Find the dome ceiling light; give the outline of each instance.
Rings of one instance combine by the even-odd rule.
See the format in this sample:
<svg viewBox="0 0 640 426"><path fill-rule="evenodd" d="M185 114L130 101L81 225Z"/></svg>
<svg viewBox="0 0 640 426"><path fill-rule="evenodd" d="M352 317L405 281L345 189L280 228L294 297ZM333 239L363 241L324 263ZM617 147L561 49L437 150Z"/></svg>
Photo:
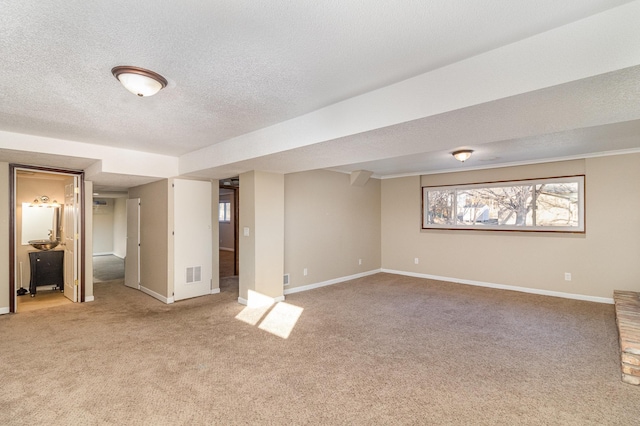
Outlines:
<svg viewBox="0 0 640 426"><path fill-rule="evenodd" d="M116 77L127 90L140 97L151 96L158 92L168 84L166 79L157 73L146 69L132 66L117 66L111 69L112 74Z"/></svg>
<svg viewBox="0 0 640 426"><path fill-rule="evenodd" d="M471 157L472 153L475 151L471 150L466 149L468 150L459 150L452 153L453 157L457 159L459 161L464 162Z"/></svg>

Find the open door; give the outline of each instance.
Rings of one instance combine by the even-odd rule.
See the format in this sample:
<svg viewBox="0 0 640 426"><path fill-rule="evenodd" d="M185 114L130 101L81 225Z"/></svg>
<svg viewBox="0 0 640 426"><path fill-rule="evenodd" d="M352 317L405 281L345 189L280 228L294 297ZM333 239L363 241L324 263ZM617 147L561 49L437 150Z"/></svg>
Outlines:
<svg viewBox="0 0 640 426"><path fill-rule="evenodd" d="M79 273L78 269L79 263L76 254L79 253L79 225L80 213L78 195L79 193L78 176L72 176L70 183L65 184L64 221L64 295L73 302L78 302L78 281Z"/></svg>
<svg viewBox="0 0 640 426"><path fill-rule="evenodd" d="M140 198L134 199L126 199L127 218L125 270L125 279L124 284L130 288L140 289L140 269L139 265L140 261Z"/></svg>

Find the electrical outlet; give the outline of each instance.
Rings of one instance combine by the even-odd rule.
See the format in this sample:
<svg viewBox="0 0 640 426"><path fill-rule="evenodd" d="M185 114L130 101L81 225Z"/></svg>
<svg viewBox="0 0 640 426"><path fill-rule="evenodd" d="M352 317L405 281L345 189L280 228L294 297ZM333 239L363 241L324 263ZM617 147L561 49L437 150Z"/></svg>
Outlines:
<svg viewBox="0 0 640 426"><path fill-rule="evenodd" d="M571 273L567 272L565 272L564 277L565 281L570 281L572 280L572 276Z"/></svg>
<svg viewBox="0 0 640 426"><path fill-rule="evenodd" d="M414 258L414 264L417 264L415 265L419 264L419 258Z"/></svg>
<svg viewBox="0 0 640 426"><path fill-rule="evenodd" d="M308 271L307 268L304 268L303 271L303 275L306 276L308 275Z"/></svg>
<svg viewBox="0 0 640 426"><path fill-rule="evenodd" d="M358 259L358 265L362 265L362 259Z"/></svg>

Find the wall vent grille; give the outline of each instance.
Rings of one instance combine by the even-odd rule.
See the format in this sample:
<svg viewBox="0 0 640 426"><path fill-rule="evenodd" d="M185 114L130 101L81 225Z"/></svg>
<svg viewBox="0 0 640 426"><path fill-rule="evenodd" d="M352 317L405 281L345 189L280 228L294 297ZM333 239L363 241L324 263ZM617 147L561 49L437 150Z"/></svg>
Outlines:
<svg viewBox="0 0 640 426"><path fill-rule="evenodd" d="M289 285L290 279L290 274L285 274L284 277L283 282L284 286L285 286Z"/></svg>
<svg viewBox="0 0 640 426"><path fill-rule="evenodd" d="M195 267L187 267L186 270L186 283L199 282L201 281L201 266L197 266Z"/></svg>

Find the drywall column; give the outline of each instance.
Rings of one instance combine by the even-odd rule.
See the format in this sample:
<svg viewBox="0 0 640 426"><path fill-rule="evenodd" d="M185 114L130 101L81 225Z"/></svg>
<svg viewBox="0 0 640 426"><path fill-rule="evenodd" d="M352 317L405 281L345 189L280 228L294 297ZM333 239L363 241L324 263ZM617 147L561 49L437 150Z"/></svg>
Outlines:
<svg viewBox="0 0 640 426"><path fill-rule="evenodd" d="M5 162L0 162L0 241L2 242L0 245L0 314L4 314L9 313L10 301L10 297L15 297L15 293L10 295L10 284L9 245L9 239L10 235L9 218L10 206L9 195L11 182L9 180L9 164Z"/></svg>
<svg viewBox="0 0 640 426"><path fill-rule="evenodd" d="M219 180L212 180L211 189L211 201L212 223L211 229L212 229L211 235L212 247L212 271L211 294L220 293L219 284L219 237L218 214L219 190Z"/></svg>
<svg viewBox="0 0 640 426"><path fill-rule="evenodd" d="M93 289L93 181L84 181L84 198L85 202L83 216L84 214L84 245L83 249L85 253L84 275L85 283L84 292L82 301L89 302L94 300Z"/></svg>
<svg viewBox="0 0 640 426"><path fill-rule="evenodd" d="M239 239L240 264L239 279L239 302L251 306L283 300L284 236L284 175L280 174L256 171L240 174Z"/></svg>

